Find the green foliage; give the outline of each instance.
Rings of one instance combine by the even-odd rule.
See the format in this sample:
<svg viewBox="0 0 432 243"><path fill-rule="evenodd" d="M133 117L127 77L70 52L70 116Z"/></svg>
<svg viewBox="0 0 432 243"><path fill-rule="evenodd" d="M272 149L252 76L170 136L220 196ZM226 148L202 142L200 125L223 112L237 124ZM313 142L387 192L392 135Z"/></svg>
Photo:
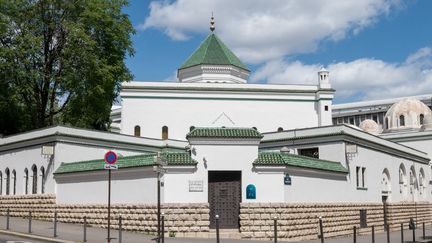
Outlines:
<svg viewBox="0 0 432 243"><path fill-rule="evenodd" d="M133 54L131 36L134 30L126 14L120 11L128 2L124 0L10 0L0 0L0 115L0 133L7 134L57 124L63 124L104 130L108 128L110 108L119 91L121 82L130 80L132 77L124 62L126 57Z"/></svg>

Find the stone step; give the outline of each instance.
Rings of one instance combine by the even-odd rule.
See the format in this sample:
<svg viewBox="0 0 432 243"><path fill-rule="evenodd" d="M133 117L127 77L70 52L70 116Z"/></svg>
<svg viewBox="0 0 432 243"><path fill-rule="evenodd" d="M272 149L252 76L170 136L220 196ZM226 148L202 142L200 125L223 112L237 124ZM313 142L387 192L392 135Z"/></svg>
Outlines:
<svg viewBox="0 0 432 243"><path fill-rule="evenodd" d="M221 239L241 239L241 234L239 230L240 229L220 229L219 231L219 235ZM210 229L209 234L210 235L214 237L216 237L216 230L214 229Z"/></svg>

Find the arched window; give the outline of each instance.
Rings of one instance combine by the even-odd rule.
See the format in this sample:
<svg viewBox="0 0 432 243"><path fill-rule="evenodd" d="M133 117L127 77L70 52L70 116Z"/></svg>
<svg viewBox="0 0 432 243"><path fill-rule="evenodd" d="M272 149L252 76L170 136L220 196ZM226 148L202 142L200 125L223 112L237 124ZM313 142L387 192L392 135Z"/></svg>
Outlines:
<svg viewBox="0 0 432 243"><path fill-rule="evenodd" d="M404 115L400 115L399 118L399 122L400 126L405 126L405 120Z"/></svg>
<svg viewBox="0 0 432 243"><path fill-rule="evenodd" d="M385 121L385 125L387 129L390 129L389 120L389 118L386 118Z"/></svg>
<svg viewBox="0 0 432 243"><path fill-rule="evenodd" d="M24 171L24 193L27 194L28 194L28 190L29 176L29 175L27 167Z"/></svg>
<svg viewBox="0 0 432 243"><path fill-rule="evenodd" d="M410 193L413 194L418 188L417 180L416 175L416 174L415 170L413 166L411 166L410 173Z"/></svg>
<svg viewBox="0 0 432 243"><path fill-rule="evenodd" d="M140 126L136 125L134 128L134 136L139 137L141 136L141 131Z"/></svg>
<svg viewBox="0 0 432 243"><path fill-rule="evenodd" d="M420 194L424 194L424 190L426 185L425 184L425 179L424 172L423 168L420 169L419 178L419 190Z"/></svg>
<svg viewBox="0 0 432 243"><path fill-rule="evenodd" d="M195 129L195 126L190 126L189 132L190 130L190 132Z"/></svg>
<svg viewBox="0 0 432 243"><path fill-rule="evenodd" d="M6 168L5 172L6 178L6 195L9 195L10 193L10 173L9 168Z"/></svg>
<svg viewBox="0 0 432 243"><path fill-rule="evenodd" d="M390 192L391 192L391 185L390 176L389 172L387 168L385 168L382 173L382 179L381 183L382 193L387 194Z"/></svg>
<svg viewBox="0 0 432 243"><path fill-rule="evenodd" d="M45 170L43 166L40 168L41 176L41 193L43 194L45 191Z"/></svg>
<svg viewBox="0 0 432 243"><path fill-rule="evenodd" d="M14 169L12 172L13 189L13 195L16 195L16 180L17 180L16 176L16 172Z"/></svg>
<svg viewBox="0 0 432 243"><path fill-rule="evenodd" d="M33 165L32 168L32 194L37 194L37 184L38 178L37 173L37 169L36 165Z"/></svg>
<svg viewBox="0 0 432 243"><path fill-rule="evenodd" d="M424 114L420 114L419 119L420 125L423 125L424 123Z"/></svg>
<svg viewBox="0 0 432 243"><path fill-rule="evenodd" d="M281 128L280 126L277 130L278 132L282 132L283 130L282 126Z"/></svg>
<svg viewBox="0 0 432 243"><path fill-rule="evenodd" d="M1 170L0 172L0 195L3 195L3 189L2 191L3 187L3 176Z"/></svg>
<svg viewBox="0 0 432 243"><path fill-rule="evenodd" d="M163 126L162 129L162 138L163 140L167 140L168 138L168 127L167 126Z"/></svg>

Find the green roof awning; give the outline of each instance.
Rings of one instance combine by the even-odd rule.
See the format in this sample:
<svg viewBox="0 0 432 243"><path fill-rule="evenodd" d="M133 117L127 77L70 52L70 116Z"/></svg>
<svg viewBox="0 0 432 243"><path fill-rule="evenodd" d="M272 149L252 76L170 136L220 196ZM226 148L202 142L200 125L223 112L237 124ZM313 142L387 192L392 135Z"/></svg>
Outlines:
<svg viewBox="0 0 432 243"><path fill-rule="evenodd" d="M252 128L230 128L220 127L218 128L196 128L187 134L186 138L221 138L255 138L260 139L264 136L256 130Z"/></svg>
<svg viewBox="0 0 432 243"><path fill-rule="evenodd" d="M335 172L344 173L348 173L348 171L341 163L325 160L304 156L278 152L260 152L257 159L253 163L253 165L258 166L291 166L304 168L321 170Z"/></svg>
<svg viewBox="0 0 432 243"><path fill-rule="evenodd" d="M181 66L179 69L182 69L194 66L203 64L224 65L232 65L249 71L246 65L242 63L238 57L212 32L205 40Z"/></svg>
<svg viewBox="0 0 432 243"><path fill-rule="evenodd" d="M94 171L99 170L103 170L105 163L103 159L98 159L96 160L92 160L76 162L66 163L61 163L60 167L53 174L60 174L80 172ZM132 156L119 157L116 163L119 169L136 167L140 167L151 166L155 165L154 161L155 153L150 154L144 154ZM173 166L195 166L198 162L191 157L188 153L182 152L161 152L161 158L167 161L168 165Z"/></svg>

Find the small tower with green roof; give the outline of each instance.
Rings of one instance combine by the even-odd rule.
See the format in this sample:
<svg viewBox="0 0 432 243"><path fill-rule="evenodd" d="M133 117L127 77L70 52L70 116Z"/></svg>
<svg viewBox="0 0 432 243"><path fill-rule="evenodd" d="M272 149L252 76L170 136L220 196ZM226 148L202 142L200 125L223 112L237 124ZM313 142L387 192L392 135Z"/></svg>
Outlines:
<svg viewBox="0 0 432 243"><path fill-rule="evenodd" d="M179 82L222 83L246 83L250 72L246 65L242 63L240 59L218 38L214 32L215 29L214 24L214 19L212 16L210 29L211 33L184 63L179 67L177 74Z"/></svg>

